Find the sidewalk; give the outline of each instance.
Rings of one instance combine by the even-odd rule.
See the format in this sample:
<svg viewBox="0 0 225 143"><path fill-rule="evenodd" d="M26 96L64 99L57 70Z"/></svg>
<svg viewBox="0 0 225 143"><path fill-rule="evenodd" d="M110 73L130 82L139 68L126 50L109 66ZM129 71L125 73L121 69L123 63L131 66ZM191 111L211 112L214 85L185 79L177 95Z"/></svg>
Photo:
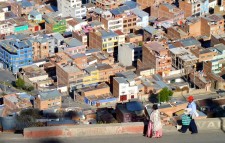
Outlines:
<svg viewBox="0 0 225 143"><path fill-rule="evenodd" d="M0 132L0 140L4 140L11 139L15 140L16 139L24 139L23 135L21 134L7 133L2 132L1 134Z"/></svg>

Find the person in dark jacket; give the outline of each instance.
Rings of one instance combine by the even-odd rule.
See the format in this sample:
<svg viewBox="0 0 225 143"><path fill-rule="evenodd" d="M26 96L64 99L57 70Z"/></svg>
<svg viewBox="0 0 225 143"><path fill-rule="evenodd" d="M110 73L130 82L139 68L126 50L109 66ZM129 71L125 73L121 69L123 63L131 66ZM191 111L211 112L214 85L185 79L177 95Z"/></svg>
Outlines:
<svg viewBox="0 0 225 143"><path fill-rule="evenodd" d="M191 109L190 108L186 108L184 113L181 117L182 122L182 126L180 130L178 130L179 132L186 133L186 132L189 127L191 120L191 116L190 115Z"/></svg>

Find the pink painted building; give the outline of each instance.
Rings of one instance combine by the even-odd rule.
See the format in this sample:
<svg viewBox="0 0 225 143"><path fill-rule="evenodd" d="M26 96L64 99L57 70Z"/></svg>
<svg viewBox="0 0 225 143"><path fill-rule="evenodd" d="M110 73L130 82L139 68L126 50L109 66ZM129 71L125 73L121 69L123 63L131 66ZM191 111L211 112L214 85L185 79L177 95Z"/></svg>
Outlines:
<svg viewBox="0 0 225 143"><path fill-rule="evenodd" d="M62 49L63 48L64 51L71 54L75 54L82 53L84 54L86 50L87 46L88 45L85 45L80 41L75 38L68 38L64 40L65 44L64 42Z"/></svg>

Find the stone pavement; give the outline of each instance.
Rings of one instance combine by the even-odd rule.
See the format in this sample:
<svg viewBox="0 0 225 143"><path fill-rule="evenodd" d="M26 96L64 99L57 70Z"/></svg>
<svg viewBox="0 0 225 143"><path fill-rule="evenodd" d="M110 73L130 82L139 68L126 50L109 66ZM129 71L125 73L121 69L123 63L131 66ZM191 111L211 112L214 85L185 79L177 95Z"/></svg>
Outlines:
<svg viewBox="0 0 225 143"><path fill-rule="evenodd" d="M156 139L147 138L141 135L142 134L124 135L102 136L86 137L82 137L62 138L58 138L38 139L10 139L4 139L0 138L0 143L224 143L225 141L225 135L223 132L217 131L206 131L202 132L198 133L200 134L191 135L189 131L185 134L179 133L178 132L174 133L168 133L164 134L162 138Z"/></svg>

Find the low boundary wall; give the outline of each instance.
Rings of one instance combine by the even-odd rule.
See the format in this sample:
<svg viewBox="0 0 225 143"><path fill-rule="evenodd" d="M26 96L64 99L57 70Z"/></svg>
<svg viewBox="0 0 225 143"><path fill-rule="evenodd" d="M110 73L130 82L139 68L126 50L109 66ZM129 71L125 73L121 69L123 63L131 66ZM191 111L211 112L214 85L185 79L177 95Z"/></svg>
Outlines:
<svg viewBox="0 0 225 143"><path fill-rule="evenodd" d="M24 131L24 137L27 138L36 138L57 137L76 137L87 136L108 135L129 134L143 134L144 128L144 123L140 122L136 122L134 123L121 123L109 124L83 125L65 126L45 127L41 127L25 128ZM225 132L225 118L208 118L206 119L196 120L196 123L200 132L202 131L200 130L221 130ZM163 128L163 132L165 133L172 132L177 132L176 128L173 126L164 126Z"/></svg>

